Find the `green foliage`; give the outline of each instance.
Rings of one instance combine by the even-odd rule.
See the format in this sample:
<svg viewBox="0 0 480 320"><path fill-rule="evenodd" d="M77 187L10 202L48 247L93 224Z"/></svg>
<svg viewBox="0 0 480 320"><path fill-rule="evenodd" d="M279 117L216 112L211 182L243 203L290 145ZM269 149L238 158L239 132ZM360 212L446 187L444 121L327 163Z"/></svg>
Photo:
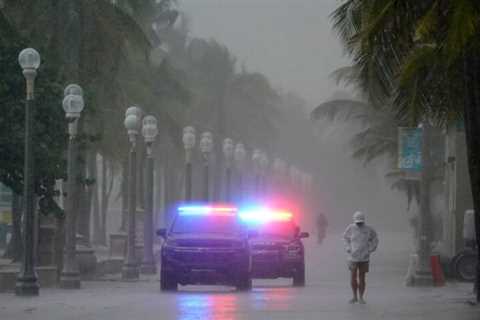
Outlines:
<svg viewBox="0 0 480 320"><path fill-rule="evenodd" d="M56 78L56 72L47 65L43 65L39 70L36 82L36 102L34 108L34 131L33 135L35 176L35 190L39 198L41 213L63 214L62 210L58 207L53 199L58 196L58 192L54 189L55 180L65 177L65 167L64 154L66 137L63 133L66 129L63 110L61 106L62 90ZM0 32L0 74L5 76L0 77L0 155L0 181L18 194L22 194L23 187L24 151L24 139L25 129L24 125L25 109L25 81L17 61L18 54L25 46L25 41L18 36L13 29L9 29L8 35ZM0 13L0 21L6 22Z"/></svg>

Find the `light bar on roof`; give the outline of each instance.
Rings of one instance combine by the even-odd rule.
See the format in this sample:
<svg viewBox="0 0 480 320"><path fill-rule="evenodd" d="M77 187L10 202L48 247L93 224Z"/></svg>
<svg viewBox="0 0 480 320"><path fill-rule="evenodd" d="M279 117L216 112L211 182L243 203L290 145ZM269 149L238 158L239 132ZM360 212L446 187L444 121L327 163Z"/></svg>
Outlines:
<svg viewBox="0 0 480 320"><path fill-rule="evenodd" d="M246 222L259 223L279 222L286 221L291 221L293 217L292 213L287 211L275 210L269 208L261 207L260 208L256 208L241 210L239 214L241 220Z"/></svg>
<svg viewBox="0 0 480 320"><path fill-rule="evenodd" d="M236 215L237 211L236 207L220 206L182 206L178 208L179 214L183 216L189 216L187 215L194 216L211 215L222 216L232 216Z"/></svg>

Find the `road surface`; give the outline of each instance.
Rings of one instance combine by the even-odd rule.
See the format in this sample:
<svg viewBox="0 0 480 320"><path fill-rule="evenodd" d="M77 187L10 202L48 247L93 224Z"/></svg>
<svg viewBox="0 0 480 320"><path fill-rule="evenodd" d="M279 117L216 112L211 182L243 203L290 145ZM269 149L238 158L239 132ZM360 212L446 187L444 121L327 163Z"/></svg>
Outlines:
<svg viewBox="0 0 480 320"><path fill-rule="evenodd" d="M8 294L0 294L0 320L34 319L39 320L127 320L174 319L187 320L294 319L357 320L396 319L421 320L476 320L480 319L480 308L468 306L464 303L470 296L471 286L466 284L451 284L443 288L407 288L402 283L407 268L410 243L408 235L392 234L384 235L380 233L380 247L373 259L368 281L367 305L349 305L350 291L348 285L348 275L339 234L329 236L324 245L318 248L313 239L308 241L308 285L304 288L291 288L289 280L267 281L255 281L253 291L248 293L238 293L227 287L182 287L178 293L163 293L159 291L158 276L133 283L117 281L106 281L84 282L82 290L70 291L55 289L42 289L39 298L23 298Z"/></svg>

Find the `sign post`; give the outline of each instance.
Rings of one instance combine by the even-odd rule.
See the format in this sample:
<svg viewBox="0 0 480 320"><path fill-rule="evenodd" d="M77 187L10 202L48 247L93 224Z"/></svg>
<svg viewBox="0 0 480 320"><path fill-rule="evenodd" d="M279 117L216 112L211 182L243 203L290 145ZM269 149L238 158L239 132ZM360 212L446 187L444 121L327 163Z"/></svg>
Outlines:
<svg viewBox="0 0 480 320"><path fill-rule="evenodd" d="M423 136L421 128L399 127L398 132L399 141L398 148L398 167L400 170L404 170L412 172L421 172L422 168L422 136Z"/></svg>

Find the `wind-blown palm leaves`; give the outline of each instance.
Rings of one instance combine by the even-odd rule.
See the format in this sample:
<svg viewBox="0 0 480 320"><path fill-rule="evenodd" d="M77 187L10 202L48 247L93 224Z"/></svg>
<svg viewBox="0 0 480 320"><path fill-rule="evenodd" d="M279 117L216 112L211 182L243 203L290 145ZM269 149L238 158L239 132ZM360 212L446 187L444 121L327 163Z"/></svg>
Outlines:
<svg viewBox="0 0 480 320"><path fill-rule="evenodd" d="M45 0L41 1L23 0L17 1L7 0L3 11L11 25L25 37L42 53L44 64L55 64L59 72L58 77L70 82L77 82L83 86L87 97L87 107L83 116L87 118L91 132L104 138L101 147L105 153L117 159L123 151L116 143L114 148L112 143L119 135L124 133L123 120L125 108L132 104L140 104L148 112L152 112L164 120L167 124L172 125L179 120L173 118L156 102L159 100L157 88L164 84L173 89L172 95L184 96L173 77L163 72L166 67L152 67L149 62L149 54L152 49L151 38L145 33L144 26L121 7L105 0L65 1ZM153 1L145 2L128 1L128 4L138 12L142 4L150 9L154 5ZM155 12L159 14L170 7L171 1L162 1ZM108 139L109 133L113 133L113 139ZM122 2L126 6L127 0Z"/></svg>
<svg viewBox="0 0 480 320"><path fill-rule="evenodd" d="M396 159L398 150L398 129L399 122L391 111L386 108L380 109L362 101L345 99L338 99L325 102L321 104L312 111L311 116L313 120L327 119L334 121L354 122L361 125L360 130L351 138L350 143L352 150L352 157L361 161L366 165L378 158L386 157L392 162ZM407 196L407 203L409 207L412 200L419 199L418 194L418 181L407 180L403 175L397 173L397 171L390 171L385 176L391 180L391 187L405 192Z"/></svg>
<svg viewBox="0 0 480 320"><path fill-rule="evenodd" d="M480 3L476 0L375 0L371 1L359 0L346 0L333 14L334 26L353 60L354 67L359 71L362 86L372 101L391 105L399 118L407 120L413 124L428 119L440 124L447 124L463 118L465 122L470 175L476 215L475 222L480 251L480 142L480 98L478 94L480 87L480 80L478 76L480 69ZM477 271L477 288L480 283L480 262ZM477 301L480 301L480 290L477 290Z"/></svg>

